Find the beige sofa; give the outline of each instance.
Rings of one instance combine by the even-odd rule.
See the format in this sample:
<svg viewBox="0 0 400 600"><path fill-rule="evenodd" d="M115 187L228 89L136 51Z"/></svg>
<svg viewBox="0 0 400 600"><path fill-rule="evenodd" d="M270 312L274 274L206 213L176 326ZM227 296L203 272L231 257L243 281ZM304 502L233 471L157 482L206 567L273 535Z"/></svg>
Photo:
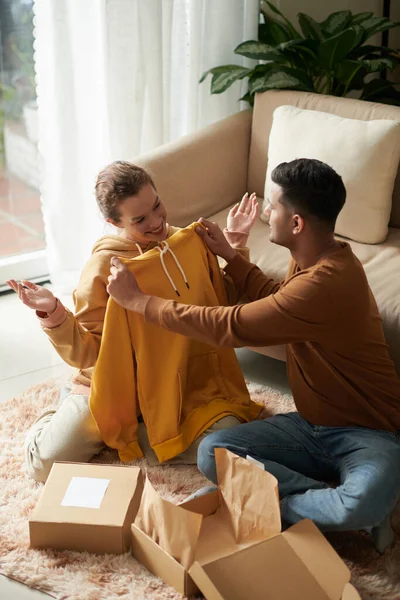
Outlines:
<svg viewBox="0 0 400 600"><path fill-rule="evenodd" d="M365 120L378 119L391 119L400 121L400 108L350 99L287 91L270 91L257 96L254 109L238 113L179 141L162 147L136 162L150 170L154 176L157 188L167 207L171 224L184 226L202 216L211 218L221 225L225 225L227 213L232 204L239 200L245 191L255 192L262 201L268 158L268 142L274 108L283 105L292 105L302 108L333 113L343 117ZM400 171L398 171L394 189L389 235L385 243L370 245L350 241L352 248L363 264L382 317L385 334L392 358L400 376ZM252 261L274 278L281 279L285 276L289 258L289 251L269 242L269 226L259 220L253 228L249 241ZM269 347L258 351L284 360L285 354L283 347Z"/></svg>

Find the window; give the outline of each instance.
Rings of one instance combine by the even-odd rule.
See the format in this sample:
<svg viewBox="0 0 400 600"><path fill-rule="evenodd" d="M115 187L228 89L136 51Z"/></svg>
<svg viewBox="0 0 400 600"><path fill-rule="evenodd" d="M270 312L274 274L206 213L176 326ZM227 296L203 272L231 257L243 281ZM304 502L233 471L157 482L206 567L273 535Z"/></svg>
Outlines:
<svg viewBox="0 0 400 600"><path fill-rule="evenodd" d="M0 0L0 195L0 291L8 278L23 279L33 279L44 276L47 272L44 231L44 227L40 204L39 181L38 127L34 67L33 0Z"/></svg>

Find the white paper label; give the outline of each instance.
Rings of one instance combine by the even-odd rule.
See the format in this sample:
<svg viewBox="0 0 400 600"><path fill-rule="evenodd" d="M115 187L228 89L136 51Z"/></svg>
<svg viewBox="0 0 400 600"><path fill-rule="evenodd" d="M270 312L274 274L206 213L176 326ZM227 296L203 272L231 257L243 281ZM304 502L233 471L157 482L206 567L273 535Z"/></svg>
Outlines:
<svg viewBox="0 0 400 600"><path fill-rule="evenodd" d="M99 509L110 481L111 480L106 479L83 477L72 477L61 504L62 506L66 506L86 508L92 508Z"/></svg>
<svg viewBox="0 0 400 600"><path fill-rule="evenodd" d="M263 470L265 470L265 465L261 462L255 459L249 455L246 455L246 459L250 462L258 467Z"/></svg>

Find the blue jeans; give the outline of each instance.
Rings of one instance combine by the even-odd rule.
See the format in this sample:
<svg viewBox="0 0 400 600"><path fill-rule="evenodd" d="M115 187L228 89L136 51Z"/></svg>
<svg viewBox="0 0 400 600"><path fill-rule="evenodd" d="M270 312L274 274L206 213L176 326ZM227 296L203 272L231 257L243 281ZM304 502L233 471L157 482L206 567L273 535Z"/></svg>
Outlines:
<svg viewBox="0 0 400 600"><path fill-rule="evenodd" d="M377 526L393 511L400 494L400 432L395 433L358 427L331 427L311 425L297 413L289 413L240 425L229 430L213 433L203 440L198 449L198 467L207 478L216 483L217 479L214 452L215 447L225 448L242 457L250 455L265 465L265 469L277 478L281 503L281 516L284 525L291 525L305 518L311 519L323 531L366 529ZM331 482L337 483L337 487L332 487Z"/></svg>

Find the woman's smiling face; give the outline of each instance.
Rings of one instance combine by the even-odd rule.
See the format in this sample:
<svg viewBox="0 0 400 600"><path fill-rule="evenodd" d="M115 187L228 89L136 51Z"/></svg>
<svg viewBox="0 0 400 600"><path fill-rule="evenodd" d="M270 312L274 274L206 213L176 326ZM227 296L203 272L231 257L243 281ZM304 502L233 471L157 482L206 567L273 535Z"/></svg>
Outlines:
<svg viewBox="0 0 400 600"><path fill-rule="evenodd" d="M118 222L108 219L112 224L124 230L124 236L140 244L147 244L150 242L159 242L165 240L167 236L166 209L164 205L151 184L146 184L141 188L137 194L129 197L119 202L118 207L120 218Z"/></svg>

